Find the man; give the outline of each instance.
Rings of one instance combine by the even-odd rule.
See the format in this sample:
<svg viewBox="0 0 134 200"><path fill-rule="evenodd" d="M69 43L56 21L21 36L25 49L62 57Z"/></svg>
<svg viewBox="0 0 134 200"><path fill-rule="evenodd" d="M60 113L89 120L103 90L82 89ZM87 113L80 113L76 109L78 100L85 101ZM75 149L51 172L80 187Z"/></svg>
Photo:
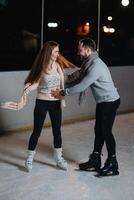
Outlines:
<svg viewBox="0 0 134 200"><path fill-rule="evenodd" d="M72 95L80 92L81 98L83 93L90 85L91 90L96 101L96 113L95 130L95 134L94 147L93 151L90 155L88 161L84 163L80 163L79 166L80 170L91 171L97 171L97 176L117 175L119 174L118 167L118 163L116 157L116 144L115 139L112 133L112 129L116 114L116 112L120 104L120 97L115 87L109 70L105 63L99 58L97 53L95 49L96 49L96 45L94 41L90 38L85 38L79 41L78 50L78 54L83 61L81 68L79 77L74 82L73 86L68 87L64 90L58 91L60 90L52 91L52 95L60 98L66 95ZM105 141L108 155L103 167L101 169L101 151Z"/></svg>

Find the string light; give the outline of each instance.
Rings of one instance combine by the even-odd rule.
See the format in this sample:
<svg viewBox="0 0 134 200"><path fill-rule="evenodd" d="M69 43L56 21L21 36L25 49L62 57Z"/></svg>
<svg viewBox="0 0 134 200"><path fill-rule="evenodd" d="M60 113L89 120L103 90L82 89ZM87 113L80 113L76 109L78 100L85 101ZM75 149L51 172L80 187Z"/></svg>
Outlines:
<svg viewBox="0 0 134 200"><path fill-rule="evenodd" d="M129 4L129 0L122 0L121 3L123 6L128 6Z"/></svg>

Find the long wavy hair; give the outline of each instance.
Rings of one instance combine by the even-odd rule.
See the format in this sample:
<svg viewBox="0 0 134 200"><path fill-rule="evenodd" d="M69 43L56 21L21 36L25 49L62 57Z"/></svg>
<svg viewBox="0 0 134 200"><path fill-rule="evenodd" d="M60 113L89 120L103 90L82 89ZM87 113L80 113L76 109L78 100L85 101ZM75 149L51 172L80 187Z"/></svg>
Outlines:
<svg viewBox="0 0 134 200"><path fill-rule="evenodd" d="M32 65L31 68L30 72L27 77L24 83L30 83L32 84L38 82L42 75L42 73L46 71L50 61L52 52L55 47L59 46L59 44L57 42L53 41L47 41L40 50L35 59L35 60ZM67 60L60 52L58 56L56 61L58 62L62 70L64 71L65 68L72 68L77 67L74 64Z"/></svg>

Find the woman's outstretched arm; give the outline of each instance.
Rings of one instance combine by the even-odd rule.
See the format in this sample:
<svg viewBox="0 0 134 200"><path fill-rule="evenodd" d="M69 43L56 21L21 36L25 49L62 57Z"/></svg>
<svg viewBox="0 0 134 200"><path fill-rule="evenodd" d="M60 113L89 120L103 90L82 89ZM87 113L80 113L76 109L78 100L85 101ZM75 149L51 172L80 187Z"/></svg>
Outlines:
<svg viewBox="0 0 134 200"><path fill-rule="evenodd" d="M1 108L15 110L17 111L20 110L26 105L27 99L28 94L32 91L36 89L37 89L37 88L39 84L40 83L35 83L31 85L31 83L28 83L24 85L24 89L21 97L18 102L12 102L12 101L1 103L0 106Z"/></svg>

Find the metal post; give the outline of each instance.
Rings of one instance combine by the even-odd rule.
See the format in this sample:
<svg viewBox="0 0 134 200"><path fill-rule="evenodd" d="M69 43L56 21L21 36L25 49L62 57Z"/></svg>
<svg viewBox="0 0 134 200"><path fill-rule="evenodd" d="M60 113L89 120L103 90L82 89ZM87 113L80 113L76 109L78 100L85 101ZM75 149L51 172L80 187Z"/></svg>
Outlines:
<svg viewBox="0 0 134 200"><path fill-rule="evenodd" d="M100 0L98 0L98 29L97 42L97 51L99 55L100 45Z"/></svg>
<svg viewBox="0 0 134 200"><path fill-rule="evenodd" d="M42 0L42 9L41 22L41 49L43 46L43 42L44 28L44 0Z"/></svg>

